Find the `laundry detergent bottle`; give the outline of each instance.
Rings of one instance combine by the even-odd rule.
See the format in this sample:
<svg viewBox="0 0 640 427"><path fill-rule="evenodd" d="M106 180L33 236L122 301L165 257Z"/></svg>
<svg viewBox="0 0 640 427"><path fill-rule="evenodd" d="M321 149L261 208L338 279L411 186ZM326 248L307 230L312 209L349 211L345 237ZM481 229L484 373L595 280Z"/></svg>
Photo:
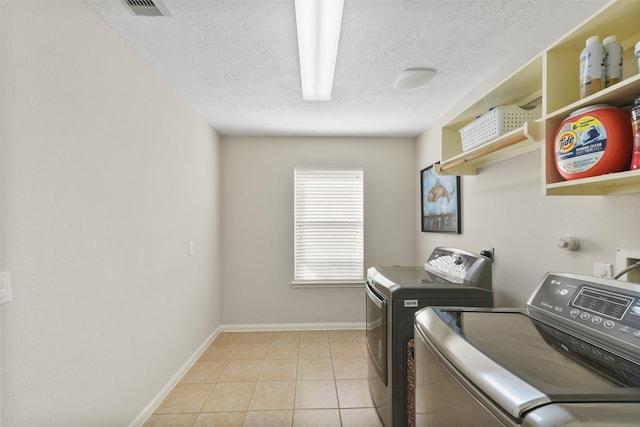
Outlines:
<svg viewBox="0 0 640 427"><path fill-rule="evenodd" d="M633 108L631 112L631 118L633 138L633 150L630 169L635 170L640 169L640 92L635 99Z"/></svg>
<svg viewBox="0 0 640 427"><path fill-rule="evenodd" d="M604 88L605 82L604 55L603 45L598 36L592 36L586 40L586 45L580 56L580 91L581 99L595 93Z"/></svg>
<svg viewBox="0 0 640 427"><path fill-rule="evenodd" d="M604 57L603 61L605 69L605 87L609 87L623 80L623 50L615 35L613 35L605 38L603 42L603 47Z"/></svg>
<svg viewBox="0 0 640 427"><path fill-rule="evenodd" d="M601 104L587 107L577 110L564 120L556 132L555 141L555 148L556 166L559 173L566 180L585 178L625 170L628 166L631 155L632 137L630 120L627 112L615 107Z"/></svg>

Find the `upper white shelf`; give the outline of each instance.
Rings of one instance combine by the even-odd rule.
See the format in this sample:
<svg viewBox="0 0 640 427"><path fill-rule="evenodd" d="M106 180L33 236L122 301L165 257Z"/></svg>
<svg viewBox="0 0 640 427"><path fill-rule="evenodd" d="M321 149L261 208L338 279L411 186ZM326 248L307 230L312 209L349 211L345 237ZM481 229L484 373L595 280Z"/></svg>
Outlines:
<svg viewBox="0 0 640 427"><path fill-rule="evenodd" d="M438 173L452 175L465 175L476 174L482 167L520 155L540 148L543 167L542 190L544 195L601 195L640 192L640 171L626 171L582 179L565 181L557 170L555 163L555 133L563 121L573 112L589 105L606 104L623 108L630 106L640 91L640 76L633 46L640 40L640 26L637 21L640 14L640 1L613 0L531 61L494 88L472 102L441 128L441 164L436 167ZM623 49L623 80L588 97L579 100L579 58L586 39L594 34L602 38L615 34ZM528 122L521 128L468 151L463 151L459 130L491 108L503 105L526 105L541 97L542 116L540 120Z"/></svg>
<svg viewBox="0 0 640 427"><path fill-rule="evenodd" d="M597 176L593 177L547 184L546 191L546 195L604 195L623 194L640 192L640 170L634 170Z"/></svg>
<svg viewBox="0 0 640 427"><path fill-rule="evenodd" d="M548 114L545 118L550 119L559 118L564 119L572 112L586 106L600 104L606 104L618 107L623 107L631 105L640 91L640 74L636 74L616 84L570 104Z"/></svg>
<svg viewBox="0 0 640 427"><path fill-rule="evenodd" d="M528 121L521 127L503 135L485 144L479 146L446 160L435 166L437 173L444 175L470 175L477 174L477 170L482 167L541 148L542 130L542 124L538 121Z"/></svg>

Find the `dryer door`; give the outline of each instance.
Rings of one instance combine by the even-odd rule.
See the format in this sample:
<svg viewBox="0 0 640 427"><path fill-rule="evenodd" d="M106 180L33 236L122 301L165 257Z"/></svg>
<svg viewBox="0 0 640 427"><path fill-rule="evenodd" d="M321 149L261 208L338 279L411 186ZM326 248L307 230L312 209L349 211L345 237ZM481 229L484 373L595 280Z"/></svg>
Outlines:
<svg viewBox="0 0 640 427"><path fill-rule="evenodd" d="M373 362L379 377L386 387L388 382L387 367L387 301L373 289L370 283L366 283L366 332L367 344L370 358Z"/></svg>

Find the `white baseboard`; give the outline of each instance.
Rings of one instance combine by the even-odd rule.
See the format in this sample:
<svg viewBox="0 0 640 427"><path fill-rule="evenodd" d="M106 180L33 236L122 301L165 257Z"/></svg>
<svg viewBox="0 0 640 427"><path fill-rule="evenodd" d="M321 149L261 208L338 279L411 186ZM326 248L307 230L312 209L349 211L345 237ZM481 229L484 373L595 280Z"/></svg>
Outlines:
<svg viewBox="0 0 640 427"><path fill-rule="evenodd" d="M324 330L365 329L365 322L352 322L348 323L300 323L284 324L280 323L274 324L233 324L221 325L219 329L222 332L239 332L262 331L288 331L311 330Z"/></svg>
<svg viewBox="0 0 640 427"><path fill-rule="evenodd" d="M148 419L172 390L200 357L222 330L223 329L219 326L203 343L160 391L154 398L132 422L128 427L141 427Z"/></svg>

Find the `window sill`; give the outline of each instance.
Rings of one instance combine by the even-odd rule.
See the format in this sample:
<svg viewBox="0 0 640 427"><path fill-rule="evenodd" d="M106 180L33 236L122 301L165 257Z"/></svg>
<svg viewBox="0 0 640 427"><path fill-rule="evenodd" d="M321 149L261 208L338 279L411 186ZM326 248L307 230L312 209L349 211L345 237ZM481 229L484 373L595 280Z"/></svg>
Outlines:
<svg viewBox="0 0 640 427"><path fill-rule="evenodd" d="M359 288L364 287L365 283L366 283L364 279L359 281L291 281L291 287L294 288L354 288Z"/></svg>

